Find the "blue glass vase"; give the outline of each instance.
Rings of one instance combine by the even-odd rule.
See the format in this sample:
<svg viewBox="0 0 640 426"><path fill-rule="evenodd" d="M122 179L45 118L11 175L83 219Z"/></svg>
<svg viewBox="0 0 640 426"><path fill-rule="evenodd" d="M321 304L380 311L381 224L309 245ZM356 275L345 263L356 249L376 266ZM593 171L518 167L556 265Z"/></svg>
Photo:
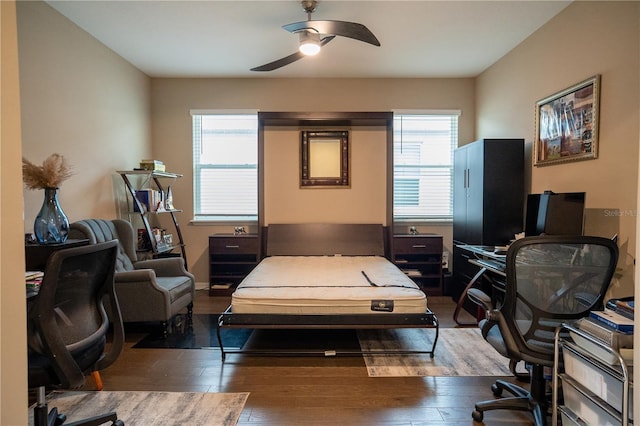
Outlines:
<svg viewBox="0 0 640 426"><path fill-rule="evenodd" d="M52 244L63 243L67 240L69 231L69 222L59 203L58 196L58 188L45 188L45 197L41 208L35 220L34 227L34 234L39 244Z"/></svg>

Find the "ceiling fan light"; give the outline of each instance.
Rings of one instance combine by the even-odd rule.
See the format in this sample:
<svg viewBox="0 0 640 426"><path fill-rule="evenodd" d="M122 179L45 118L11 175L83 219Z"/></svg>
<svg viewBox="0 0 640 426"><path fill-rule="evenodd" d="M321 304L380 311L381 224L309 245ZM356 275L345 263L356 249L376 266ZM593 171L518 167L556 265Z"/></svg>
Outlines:
<svg viewBox="0 0 640 426"><path fill-rule="evenodd" d="M310 56L317 55L320 51L321 47L319 34L314 33L310 33L306 31L300 32L300 40L299 51L305 55Z"/></svg>

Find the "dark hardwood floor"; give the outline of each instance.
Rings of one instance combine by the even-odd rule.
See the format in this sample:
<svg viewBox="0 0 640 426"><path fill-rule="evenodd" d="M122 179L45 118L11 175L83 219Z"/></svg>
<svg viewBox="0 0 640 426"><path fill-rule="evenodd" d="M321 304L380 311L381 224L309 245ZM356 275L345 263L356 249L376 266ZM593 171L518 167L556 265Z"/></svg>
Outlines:
<svg viewBox="0 0 640 426"><path fill-rule="evenodd" d="M128 332L126 348L116 363L101 373L104 389L109 391L130 390L202 392L250 392L249 397L238 424L245 426L322 425L474 425L471 415L475 401L494 398L489 387L496 377L425 377L369 378L362 357L267 357L230 354L223 366L218 349L140 349L132 348L145 334ZM485 413L485 425L532 425L531 417L526 413L497 411ZM199 289L195 304L194 313L217 313L227 307L229 299L224 297L209 297L207 291ZM454 306L450 298L429 298L429 305L439 318L443 327L453 327L452 314ZM89 378L85 390L95 389L94 384ZM486 356L499 356L496 352Z"/></svg>

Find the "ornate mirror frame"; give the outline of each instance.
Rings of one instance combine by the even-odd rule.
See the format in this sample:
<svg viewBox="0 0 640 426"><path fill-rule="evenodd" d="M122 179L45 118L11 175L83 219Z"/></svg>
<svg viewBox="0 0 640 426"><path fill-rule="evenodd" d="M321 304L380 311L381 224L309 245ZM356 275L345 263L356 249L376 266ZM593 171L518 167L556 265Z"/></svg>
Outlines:
<svg viewBox="0 0 640 426"><path fill-rule="evenodd" d="M302 130L301 134L300 157L300 188L323 187L334 187L346 188L350 187L349 164L349 132L345 130Z"/></svg>

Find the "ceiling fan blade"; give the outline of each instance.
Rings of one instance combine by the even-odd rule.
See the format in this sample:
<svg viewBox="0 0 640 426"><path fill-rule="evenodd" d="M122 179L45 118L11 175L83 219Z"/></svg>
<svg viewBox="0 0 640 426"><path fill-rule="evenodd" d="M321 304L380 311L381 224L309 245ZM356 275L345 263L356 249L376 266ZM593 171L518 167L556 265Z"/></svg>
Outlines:
<svg viewBox="0 0 640 426"><path fill-rule="evenodd" d="M290 64L306 56L302 53L298 51L297 52L272 62L256 67L250 69L250 71L271 71L282 67ZM321 40L321 46L324 46L336 37L332 35L326 37Z"/></svg>
<svg viewBox="0 0 640 426"><path fill-rule="evenodd" d="M288 24L282 27L292 33L308 30L313 30L321 34L336 35L347 37L368 43L380 47L380 43L373 33L364 25L357 23L344 21L326 20L310 20Z"/></svg>
<svg viewBox="0 0 640 426"><path fill-rule="evenodd" d="M256 67L250 69L250 71L271 71L282 67L292 63L306 56L299 51L285 57L269 63Z"/></svg>

